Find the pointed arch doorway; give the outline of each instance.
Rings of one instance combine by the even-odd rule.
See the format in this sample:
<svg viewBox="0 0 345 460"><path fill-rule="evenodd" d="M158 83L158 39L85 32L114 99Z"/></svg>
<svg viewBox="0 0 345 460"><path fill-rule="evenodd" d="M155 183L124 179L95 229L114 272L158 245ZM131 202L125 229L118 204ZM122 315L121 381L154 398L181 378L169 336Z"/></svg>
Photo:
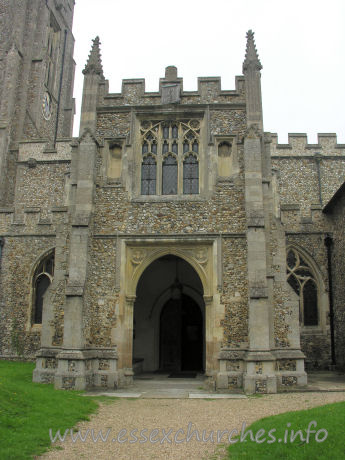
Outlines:
<svg viewBox="0 0 345 460"><path fill-rule="evenodd" d="M168 254L155 260L145 270L138 281L134 306L133 335L133 363L141 363L140 369L147 372L161 371L165 372L196 371L200 372L204 369L205 353L205 309L203 297L203 288L200 278L192 266L182 258Z"/></svg>

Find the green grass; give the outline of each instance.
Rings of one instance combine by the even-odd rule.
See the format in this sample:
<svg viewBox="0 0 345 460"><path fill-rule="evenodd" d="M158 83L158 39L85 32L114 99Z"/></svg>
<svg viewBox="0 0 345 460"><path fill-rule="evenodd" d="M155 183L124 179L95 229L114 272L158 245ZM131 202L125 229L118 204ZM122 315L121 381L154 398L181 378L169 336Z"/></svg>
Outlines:
<svg viewBox="0 0 345 460"><path fill-rule="evenodd" d="M268 459L291 460L335 460L345 459L345 438L344 434L345 420L345 402L340 402L307 410L294 412L290 412L275 416L268 417L254 422L250 427L246 427L245 431L252 430L254 438L260 429L264 429L265 433L260 439L266 438L265 442L260 444L251 441L248 434L246 442L238 442L229 446L228 450L230 459L264 460ZM305 442L306 436L306 431L311 420L317 422L316 427L311 427L312 430L326 429L329 432L327 438L322 442L316 442L314 433L310 434L309 443ZM299 436L291 443L291 429L295 434L298 430L302 430L304 441L301 441ZM268 432L273 429L277 429L272 434L276 439L275 443L267 443L269 439ZM288 430L287 443L284 443L284 438L285 430ZM324 433L319 432L319 438L321 441L324 437ZM277 440L282 438L280 444ZM291 426L287 427L289 422Z"/></svg>
<svg viewBox="0 0 345 460"><path fill-rule="evenodd" d="M88 419L88 415L96 411L98 404L92 398L80 396L80 392L54 390L53 385L39 384L32 382L33 363L0 361L0 460L14 460L31 459L34 455L43 454L51 445L49 434L49 429L53 429L53 436L59 428L62 434L67 428L71 428L79 421Z"/></svg>

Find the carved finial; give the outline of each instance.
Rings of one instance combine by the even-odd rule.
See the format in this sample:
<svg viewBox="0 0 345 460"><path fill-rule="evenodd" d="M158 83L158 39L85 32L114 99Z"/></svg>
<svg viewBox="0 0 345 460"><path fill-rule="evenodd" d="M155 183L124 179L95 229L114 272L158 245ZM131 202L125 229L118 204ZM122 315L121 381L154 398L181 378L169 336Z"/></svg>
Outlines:
<svg viewBox="0 0 345 460"><path fill-rule="evenodd" d="M254 38L254 33L252 30L248 30L247 35L246 53L244 62L243 63L243 74L247 69L251 68L255 70L259 70L259 72L262 68L261 62L260 62L256 48Z"/></svg>
<svg viewBox="0 0 345 460"><path fill-rule="evenodd" d="M95 74L100 75L104 79L102 63L101 60L100 45L100 41L98 35L93 41L93 43L90 54L89 55L87 63L83 71L83 75L90 74Z"/></svg>

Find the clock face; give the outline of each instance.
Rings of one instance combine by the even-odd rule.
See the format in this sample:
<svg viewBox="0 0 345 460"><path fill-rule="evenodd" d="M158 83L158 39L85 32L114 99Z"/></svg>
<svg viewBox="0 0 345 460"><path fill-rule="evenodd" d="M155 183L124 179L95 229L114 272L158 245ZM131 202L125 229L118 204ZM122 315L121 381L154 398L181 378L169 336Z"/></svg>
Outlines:
<svg viewBox="0 0 345 460"><path fill-rule="evenodd" d="M51 118L52 106L51 97L49 93L45 91L42 104L42 112L45 119L48 120Z"/></svg>

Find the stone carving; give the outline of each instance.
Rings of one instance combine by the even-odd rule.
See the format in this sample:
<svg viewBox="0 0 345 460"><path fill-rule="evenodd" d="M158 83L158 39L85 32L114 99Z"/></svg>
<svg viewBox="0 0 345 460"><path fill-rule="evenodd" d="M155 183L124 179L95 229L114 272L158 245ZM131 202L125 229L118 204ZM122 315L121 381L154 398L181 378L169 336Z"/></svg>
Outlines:
<svg viewBox="0 0 345 460"><path fill-rule="evenodd" d="M100 359L99 362L99 370L109 370L110 366L109 364L109 360L105 359Z"/></svg>
<svg viewBox="0 0 345 460"><path fill-rule="evenodd" d="M282 376L282 385L285 386L292 386L297 384L297 377L293 376Z"/></svg>
<svg viewBox="0 0 345 460"><path fill-rule="evenodd" d="M247 129L245 133L245 137L249 139L255 139L260 137L261 133L259 128L257 124L251 124Z"/></svg>
<svg viewBox="0 0 345 460"><path fill-rule="evenodd" d="M73 360L68 360L68 371L71 372L75 372L76 370L76 362Z"/></svg>
<svg viewBox="0 0 345 460"><path fill-rule="evenodd" d="M136 249L132 249L131 258L131 262L135 265L139 265L143 260L146 255L146 251L144 249L138 248L134 248Z"/></svg>
<svg viewBox="0 0 345 460"><path fill-rule="evenodd" d="M208 260L208 252L207 248L199 247L201 248L197 248L194 252L194 255L197 261L201 264L205 264Z"/></svg>

